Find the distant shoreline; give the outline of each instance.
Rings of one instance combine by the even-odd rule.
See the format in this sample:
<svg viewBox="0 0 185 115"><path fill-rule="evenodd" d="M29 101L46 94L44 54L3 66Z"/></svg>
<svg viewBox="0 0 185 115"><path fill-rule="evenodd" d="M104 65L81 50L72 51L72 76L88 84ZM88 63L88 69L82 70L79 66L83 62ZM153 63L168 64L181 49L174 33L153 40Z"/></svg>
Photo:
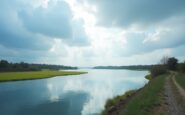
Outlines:
<svg viewBox="0 0 185 115"><path fill-rule="evenodd" d="M114 70L118 69L118 70L122 69L133 70L140 70L141 71L150 70L153 65L130 65L126 66L97 66L92 68L95 69L116 69Z"/></svg>
<svg viewBox="0 0 185 115"><path fill-rule="evenodd" d="M114 68L94 68L92 69L97 69L102 70L100 69L109 70L126 70L139 71L150 71L147 69L131 69L119 68L120 69Z"/></svg>

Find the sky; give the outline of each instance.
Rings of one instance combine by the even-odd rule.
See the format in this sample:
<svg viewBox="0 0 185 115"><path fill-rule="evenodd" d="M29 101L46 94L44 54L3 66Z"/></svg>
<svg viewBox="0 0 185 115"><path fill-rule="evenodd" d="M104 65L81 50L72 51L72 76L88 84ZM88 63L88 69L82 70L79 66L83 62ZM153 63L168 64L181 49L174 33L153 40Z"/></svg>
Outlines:
<svg viewBox="0 0 185 115"><path fill-rule="evenodd" d="M117 65L115 66L123 65L154 64L159 63L161 58L165 56L178 58L180 62L185 61L185 0L0 0L0 59L5 59L12 62L18 62L22 61L32 63L39 63L56 64L76 66L80 66Z"/></svg>

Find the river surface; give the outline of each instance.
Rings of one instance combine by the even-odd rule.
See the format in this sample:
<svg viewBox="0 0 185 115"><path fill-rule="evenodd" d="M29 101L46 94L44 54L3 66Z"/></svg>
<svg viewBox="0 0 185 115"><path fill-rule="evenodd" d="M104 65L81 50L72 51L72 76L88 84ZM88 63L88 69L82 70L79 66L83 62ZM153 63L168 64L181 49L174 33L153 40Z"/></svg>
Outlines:
<svg viewBox="0 0 185 115"><path fill-rule="evenodd" d="M88 72L88 74L66 76L60 77L55 77L46 79L34 80L8 82L0 83L0 115L93 115L101 112L104 108L107 99L111 98L118 95L124 94L124 92L133 89L137 89L143 87L148 81L143 77L149 72L145 71L118 70L102 70L90 69L88 70L82 70Z"/></svg>

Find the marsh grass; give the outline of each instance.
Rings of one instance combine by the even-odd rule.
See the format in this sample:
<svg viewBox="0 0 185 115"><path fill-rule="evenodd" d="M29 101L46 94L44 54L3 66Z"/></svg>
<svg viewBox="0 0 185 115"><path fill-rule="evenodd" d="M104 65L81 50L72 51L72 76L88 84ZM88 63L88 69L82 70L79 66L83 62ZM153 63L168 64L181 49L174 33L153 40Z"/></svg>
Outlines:
<svg viewBox="0 0 185 115"><path fill-rule="evenodd" d="M0 75L0 82L6 81L10 81L25 80L40 79L53 77L58 76L74 75L77 75L87 73L85 72L69 71L52 71L49 70L45 71L40 71L24 72L1 72Z"/></svg>

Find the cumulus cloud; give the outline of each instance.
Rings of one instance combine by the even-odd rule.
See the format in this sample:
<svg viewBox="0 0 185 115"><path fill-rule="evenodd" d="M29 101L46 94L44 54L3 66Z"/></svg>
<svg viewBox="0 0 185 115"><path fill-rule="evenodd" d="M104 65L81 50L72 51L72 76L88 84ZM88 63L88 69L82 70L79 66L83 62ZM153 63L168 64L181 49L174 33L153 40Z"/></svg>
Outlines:
<svg viewBox="0 0 185 115"><path fill-rule="evenodd" d="M51 60L51 64L55 57L61 58L66 56L66 47L69 46L75 46L73 47L89 45L88 41L88 37L85 32L84 25L83 21L78 20L73 18L73 13L68 5L65 1L61 0L32 0L34 1L20 0L11 1L7 0L2 0L0 3L0 49L1 47L0 54L1 52L0 58L7 59L14 61L24 61L33 62L39 60L43 62L47 63L47 60Z"/></svg>
<svg viewBox="0 0 185 115"><path fill-rule="evenodd" d="M35 49L43 50L49 49L50 45L51 47L51 42L47 42L43 36L39 36L31 34L30 32L26 31L22 25L22 24L18 16L16 11L17 9L18 8L14 7L14 2L9 4L8 3L7 1L2 1L1 3L0 18L0 44L5 46L6 47L19 48L23 48L30 49L28 48ZM40 45L41 42L44 45ZM16 6L16 3L15 4Z"/></svg>
<svg viewBox="0 0 185 115"><path fill-rule="evenodd" d="M47 36L55 37L60 38L71 38L72 32L71 24L72 22L72 12L71 12L69 7L68 4L63 1L59 1L56 3L52 1L47 2L48 6L46 8L42 6L33 9L31 6L31 8L27 8L24 10L22 10L19 12L18 13L25 27L32 32L37 33L43 34Z"/></svg>
<svg viewBox="0 0 185 115"><path fill-rule="evenodd" d="M16 0L12 1L8 0L0 0L0 58L8 59L12 61L23 61L61 64L86 66L89 65L116 65L139 64L146 62L147 63L155 63L163 55L168 54L172 56L184 57L183 52L185 44L184 36L185 37L185 0L165 0L161 1L157 0L153 1L143 0L138 1L120 0L54 0ZM158 58L154 59L151 57L158 55Z"/></svg>
<svg viewBox="0 0 185 115"><path fill-rule="evenodd" d="M42 49L47 49L51 48L51 45L53 41L52 39L54 38L61 39L72 39L70 40L74 42L73 43L69 42L66 43L69 43L75 46L80 41L81 45L86 45L88 40L85 31L83 27L83 23L75 24L79 22L75 20L74 20L68 4L63 1L49 1L45 7L44 8L43 4L35 6L35 2L23 1L16 1L12 2L3 0L2 2L1 0L0 17L1 21L0 22L0 28L1 44L7 47L25 48ZM74 41L74 33L76 34L75 39ZM77 33L74 32L76 29ZM42 43L42 45L39 44Z"/></svg>
<svg viewBox="0 0 185 115"><path fill-rule="evenodd" d="M98 23L105 26L121 26L119 27L129 26L134 24L138 24L142 26L144 25L148 25L157 23L167 19L171 17L172 16L183 14L185 11L185 6L184 8L185 1L183 0L162 0L164 1L158 0L136 0L132 1L128 0L113 0L115 1L109 0L88 0L86 1L90 4L92 4L96 7L97 11L95 13L98 19Z"/></svg>
<svg viewBox="0 0 185 115"><path fill-rule="evenodd" d="M138 53L143 53L153 51L159 49L171 48L175 48L181 46L185 44L185 40L184 39L185 35L184 31L185 27L184 23L185 21L185 17L183 17L179 18L171 19L162 23L160 23L160 25L156 27L153 27L153 29L149 29L144 31L145 32L137 33L132 33L128 34L127 39L127 43L128 43L126 47L129 49L129 53L133 53L131 54Z"/></svg>
<svg viewBox="0 0 185 115"><path fill-rule="evenodd" d="M92 11L97 19L97 23L99 26L103 26L108 29L117 28L122 29L125 33L122 39L127 41L123 44L120 39L120 42L114 42L111 46L109 50L112 55L121 56L129 56L148 53L156 50L168 48L175 48L185 44L184 36L185 37L184 31L185 29L184 21L185 23L185 0L166 0L160 1L158 0L154 1L142 0L138 1L136 0L132 1L126 0L117 0L113 1L109 0L100 0L102 1L96 0L92 1L88 0L83 0L82 4L87 5L94 6L96 10ZM115 37L111 39L117 39L115 33Z"/></svg>

